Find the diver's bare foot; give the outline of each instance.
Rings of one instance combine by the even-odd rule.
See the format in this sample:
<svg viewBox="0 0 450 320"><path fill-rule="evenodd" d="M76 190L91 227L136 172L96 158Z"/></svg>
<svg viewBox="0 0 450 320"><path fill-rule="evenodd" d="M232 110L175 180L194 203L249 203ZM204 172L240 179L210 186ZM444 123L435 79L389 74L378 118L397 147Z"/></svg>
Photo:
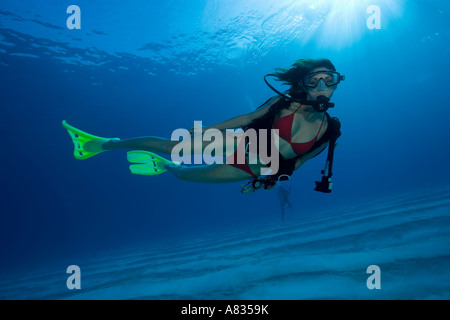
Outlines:
<svg viewBox="0 0 450 320"><path fill-rule="evenodd" d="M88 152L99 152L111 149L110 147L112 142L114 142L119 140L121 139L116 138L114 139L106 139L92 140L87 142L83 145L83 149Z"/></svg>
<svg viewBox="0 0 450 320"><path fill-rule="evenodd" d="M110 139L103 144L102 147L103 150L112 150L117 148L117 147L116 143L120 141L120 139L118 138L112 138L114 139Z"/></svg>

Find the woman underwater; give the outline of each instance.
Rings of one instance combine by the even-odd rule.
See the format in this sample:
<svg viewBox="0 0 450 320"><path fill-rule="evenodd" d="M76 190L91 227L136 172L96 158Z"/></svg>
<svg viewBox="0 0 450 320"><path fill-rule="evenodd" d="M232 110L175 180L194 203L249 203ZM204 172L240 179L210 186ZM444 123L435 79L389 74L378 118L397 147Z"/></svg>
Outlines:
<svg viewBox="0 0 450 320"><path fill-rule="evenodd" d="M234 153L227 155L225 163L194 166L180 165L152 154L156 153L171 154L173 150L180 142L158 137L142 137L127 139L110 139L90 135L63 122L63 126L67 129L73 140L75 147L74 156L79 159L85 159L103 151L127 148L135 150L128 153L128 160L137 164L135 174L157 174L167 170L181 180L210 183L233 182L252 179L247 186L243 187L242 192L251 192L262 186L266 189L273 187L278 180L286 179L305 162L320 153L330 144L327 166L321 183L316 182L318 191L331 192L331 165L334 142L340 134L340 125L337 118L331 118L325 111L334 105L329 102L340 81L345 78L337 72L333 64L327 59L300 59L295 62L290 69L277 69L277 73L265 76L265 81L278 95L270 99L254 111L202 129L204 131L214 128L221 131L226 135L229 129L242 128L244 133L250 129L266 129L277 134L277 145L271 140L268 147L271 152L276 145L279 155L279 169L261 177L261 169L267 165L261 161L249 161L249 148L247 140L242 133L233 144ZM266 76L273 76L291 86L287 93L280 93L267 82ZM139 169L146 165L153 166L155 173L139 173ZM201 150L192 148L193 153L203 152L208 144L203 143ZM238 152L243 152L244 156L239 159Z"/></svg>

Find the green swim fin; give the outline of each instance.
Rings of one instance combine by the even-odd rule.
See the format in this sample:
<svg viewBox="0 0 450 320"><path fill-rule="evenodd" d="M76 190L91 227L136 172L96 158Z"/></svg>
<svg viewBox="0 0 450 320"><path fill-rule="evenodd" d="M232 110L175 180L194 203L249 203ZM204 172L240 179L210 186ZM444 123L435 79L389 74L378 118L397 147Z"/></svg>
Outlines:
<svg viewBox="0 0 450 320"><path fill-rule="evenodd" d="M127 159L130 163L134 163L129 166L130 171L134 174L143 175L157 175L166 172L165 164L170 164L181 165L177 162L173 162L169 160L159 156L151 152L138 150L137 150L127 152Z"/></svg>
<svg viewBox="0 0 450 320"><path fill-rule="evenodd" d="M86 142L96 140L104 140L105 142L111 140L121 140L118 138L106 138L93 135L85 132L70 125L64 120L62 122L63 127L66 128L74 144L74 154L73 152L75 158L80 160L89 158L106 150L102 150L97 152L91 152L85 151L83 147Z"/></svg>

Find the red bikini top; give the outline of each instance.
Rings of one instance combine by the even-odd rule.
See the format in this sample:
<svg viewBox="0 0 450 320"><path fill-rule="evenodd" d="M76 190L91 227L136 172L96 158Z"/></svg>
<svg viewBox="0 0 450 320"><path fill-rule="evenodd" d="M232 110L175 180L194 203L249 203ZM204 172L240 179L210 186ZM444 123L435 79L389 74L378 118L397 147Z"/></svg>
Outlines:
<svg viewBox="0 0 450 320"><path fill-rule="evenodd" d="M298 107L296 111L279 119L273 123L273 128L279 130L279 136L288 142L291 146L294 152L299 156L306 154L313 146L317 139L323 124L323 120L318 132L314 139L308 142L301 143L291 142L292 136L292 129L293 121L295 114L298 109Z"/></svg>

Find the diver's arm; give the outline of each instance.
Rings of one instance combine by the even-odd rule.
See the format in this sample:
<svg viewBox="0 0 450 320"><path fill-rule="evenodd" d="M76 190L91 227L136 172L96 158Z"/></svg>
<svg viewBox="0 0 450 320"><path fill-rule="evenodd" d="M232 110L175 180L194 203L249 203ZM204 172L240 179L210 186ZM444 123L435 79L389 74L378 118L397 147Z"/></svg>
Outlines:
<svg viewBox="0 0 450 320"><path fill-rule="evenodd" d="M320 147L309 153L308 153L297 159L297 162L296 160L294 171L296 170L306 162L311 159L318 155L321 152L328 146L329 142L328 140L327 142L323 143Z"/></svg>
<svg viewBox="0 0 450 320"><path fill-rule="evenodd" d="M277 96L269 100L262 106L254 111L250 113L238 116L220 123L206 127L203 127L203 131L208 129L213 128L220 130L232 129L237 128L242 128L248 125L257 119L265 115L269 109L272 105L280 100L280 97Z"/></svg>
<svg viewBox="0 0 450 320"><path fill-rule="evenodd" d="M251 122L249 115L250 114L245 114L230 119L220 123L206 127L204 127L204 131L205 130L213 128L220 130L232 129L241 127L245 127L247 125Z"/></svg>

